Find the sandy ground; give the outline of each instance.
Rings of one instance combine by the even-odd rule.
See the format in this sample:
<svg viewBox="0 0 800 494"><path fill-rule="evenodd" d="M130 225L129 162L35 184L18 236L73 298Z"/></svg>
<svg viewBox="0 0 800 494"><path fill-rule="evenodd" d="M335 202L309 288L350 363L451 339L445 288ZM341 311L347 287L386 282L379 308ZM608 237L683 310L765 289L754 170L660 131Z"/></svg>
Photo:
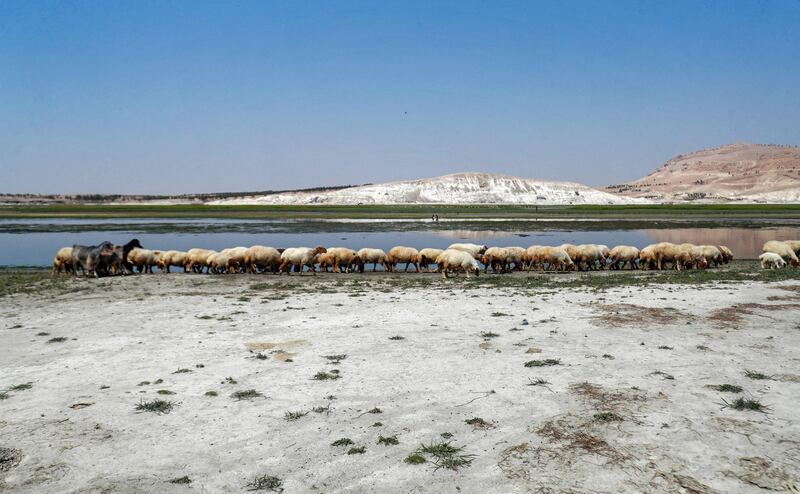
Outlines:
<svg viewBox="0 0 800 494"><path fill-rule="evenodd" d="M30 382L30 389L8 390L0 406L0 491L18 493L93 492L243 492L257 476L276 476L287 493L325 492L568 493L595 492L721 493L796 492L800 482L800 287L792 282L569 289L505 287L476 289L462 280L406 285L400 277L306 277L289 281L272 276L203 276L174 274L76 281L66 289L0 298L0 390ZM436 468L433 454L417 466L403 460L422 445L445 441L460 447L472 462L455 470ZM175 402L170 413L137 412L137 405L157 398ZM739 396L767 406L764 413L725 407ZM237 401L231 393L252 388L265 396ZM741 385L743 393L725 393L708 385ZM336 371L339 379L314 380L315 373ZM558 365L525 367L528 361L558 360ZM746 368L768 375L768 380L745 377ZM399 444L377 444L378 437L396 437ZM350 438L352 446L331 446L340 438ZM292 421L286 412L309 412ZM358 445L366 448L362 454L346 454ZM324 356L345 354L338 364ZM191 483L170 483L186 475Z"/></svg>

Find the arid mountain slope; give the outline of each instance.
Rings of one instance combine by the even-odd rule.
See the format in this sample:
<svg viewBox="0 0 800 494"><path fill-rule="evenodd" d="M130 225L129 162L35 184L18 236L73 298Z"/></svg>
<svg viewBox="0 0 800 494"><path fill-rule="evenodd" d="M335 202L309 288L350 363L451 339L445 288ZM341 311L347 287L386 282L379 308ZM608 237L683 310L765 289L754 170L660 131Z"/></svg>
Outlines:
<svg viewBox="0 0 800 494"><path fill-rule="evenodd" d="M647 198L656 201L704 200L713 202L728 201L785 202L800 202L800 147L743 143L697 151L671 159L644 178L623 184L607 186L604 190L626 197Z"/></svg>

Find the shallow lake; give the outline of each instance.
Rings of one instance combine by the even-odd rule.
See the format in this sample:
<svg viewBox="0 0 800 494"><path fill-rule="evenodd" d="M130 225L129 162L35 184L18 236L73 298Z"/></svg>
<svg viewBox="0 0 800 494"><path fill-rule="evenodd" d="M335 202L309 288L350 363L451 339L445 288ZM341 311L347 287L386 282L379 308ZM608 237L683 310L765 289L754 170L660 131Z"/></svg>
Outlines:
<svg viewBox="0 0 800 494"><path fill-rule="evenodd" d="M603 222L577 224L574 229L564 223L550 224L546 222L489 220L444 221L437 223L414 220L350 220L334 221L312 220L142 219L121 220L117 219L25 219L21 220L0 220L0 266L49 266L56 251L61 247L76 244L92 245L107 240L119 245L137 237L146 248L185 250L195 247L218 249L235 246L265 245L280 247L323 245L327 247L342 246L353 248L372 247L387 250L396 245L443 248L454 242L465 241L500 246L559 245L563 243L627 244L640 247L657 241L684 242L729 246L740 259L757 257L764 242L773 239L800 239L800 223L791 222L778 226L759 227L752 225L714 228L652 224L652 228L641 228L641 221L633 228L604 229Z"/></svg>

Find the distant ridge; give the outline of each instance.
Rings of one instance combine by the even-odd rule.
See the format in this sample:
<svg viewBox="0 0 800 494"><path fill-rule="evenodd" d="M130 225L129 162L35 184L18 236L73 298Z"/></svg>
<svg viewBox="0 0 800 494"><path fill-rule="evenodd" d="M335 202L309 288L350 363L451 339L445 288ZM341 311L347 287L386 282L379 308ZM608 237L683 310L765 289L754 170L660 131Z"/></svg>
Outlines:
<svg viewBox="0 0 800 494"><path fill-rule="evenodd" d="M800 147L770 144L736 143L676 156L659 167L644 178L626 183L608 186L603 190L625 197L644 198L659 202L684 201L726 202L735 201L781 203L800 202Z"/></svg>
<svg viewBox="0 0 800 494"><path fill-rule="evenodd" d="M372 204L529 204L552 205L587 204L627 204L645 202L640 199L618 196L576 183L527 179L503 174L483 173L458 173L439 177L373 184L319 192L290 192L260 196L234 197L210 201L209 204L339 204L343 205Z"/></svg>

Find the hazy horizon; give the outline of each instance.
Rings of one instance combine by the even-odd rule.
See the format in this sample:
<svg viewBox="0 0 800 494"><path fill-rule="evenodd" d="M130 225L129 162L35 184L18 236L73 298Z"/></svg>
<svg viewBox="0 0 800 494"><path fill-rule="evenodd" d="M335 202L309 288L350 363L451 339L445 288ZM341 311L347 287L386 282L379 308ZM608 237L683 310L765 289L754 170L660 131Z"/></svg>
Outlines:
<svg viewBox="0 0 800 494"><path fill-rule="evenodd" d="M557 3L403 2L279 3L165 2L33 1L4 4L0 25L0 193L80 193L171 194L292 189L424 178L472 170L601 186L640 178L675 155L741 141L795 145L800 143L800 2L571 2Z"/></svg>

